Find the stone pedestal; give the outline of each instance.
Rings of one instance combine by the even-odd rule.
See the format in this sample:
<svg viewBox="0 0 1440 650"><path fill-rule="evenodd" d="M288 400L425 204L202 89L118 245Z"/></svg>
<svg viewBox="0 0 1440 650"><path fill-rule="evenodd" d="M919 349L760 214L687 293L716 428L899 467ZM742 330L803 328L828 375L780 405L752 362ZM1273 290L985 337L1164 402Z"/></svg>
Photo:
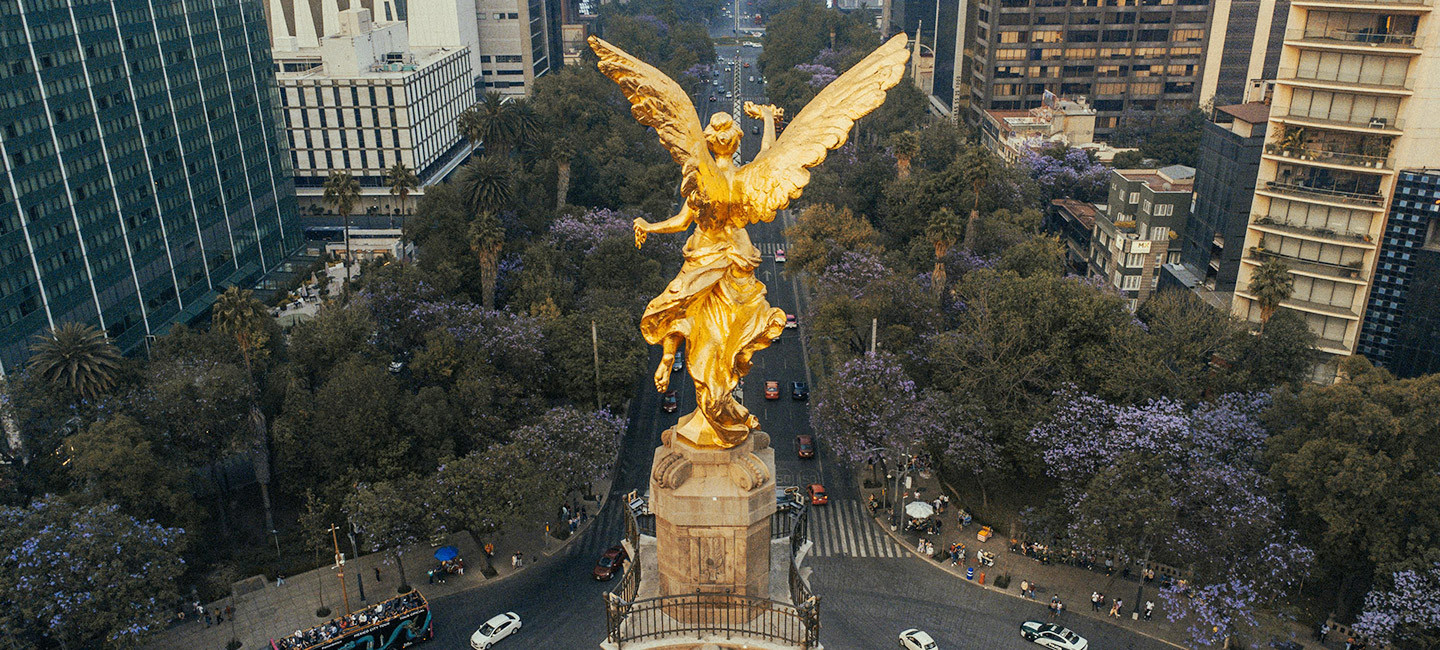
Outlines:
<svg viewBox="0 0 1440 650"><path fill-rule="evenodd" d="M752 431L746 441L732 449L698 449L670 429L662 434L663 445L656 449L650 478L651 510L655 516L659 595L684 595L700 593L725 593L768 598L770 578L771 516L776 510L774 491L774 452L764 431Z"/></svg>

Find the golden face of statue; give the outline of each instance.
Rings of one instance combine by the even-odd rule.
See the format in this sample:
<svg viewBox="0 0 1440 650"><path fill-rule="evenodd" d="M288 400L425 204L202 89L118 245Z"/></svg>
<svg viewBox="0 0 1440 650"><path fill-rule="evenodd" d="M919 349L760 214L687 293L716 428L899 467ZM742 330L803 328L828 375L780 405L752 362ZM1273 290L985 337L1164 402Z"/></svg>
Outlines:
<svg viewBox="0 0 1440 650"><path fill-rule="evenodd" d="M738 149L743 133L730 115L721 111L713 114L707 127L704 131L705 139L711 153L718 159L731 157Z"/></svg>

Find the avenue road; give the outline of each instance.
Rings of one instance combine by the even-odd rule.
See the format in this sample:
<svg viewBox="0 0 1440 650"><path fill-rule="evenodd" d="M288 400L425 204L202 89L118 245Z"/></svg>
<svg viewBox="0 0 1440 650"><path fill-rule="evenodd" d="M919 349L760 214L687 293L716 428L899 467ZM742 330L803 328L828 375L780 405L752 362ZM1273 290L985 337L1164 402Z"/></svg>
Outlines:
<svg viewBox="0 0 1440 650"><path fill-rule="evenodd" d="M859 650L894 647L899 631L913 626L930 631L942 648L983 648L1027 650L1039 647L1019 639L1018 624L1027 619L1046 619L1044 604L1000 595L969 584L912 556L888 539L877 525L864 517L853 475L831 455L821 439L817 459L797 459L793 437L810 432L808 403L790 399L790 381L810 381L799 331L789 329L768 349L758 353L744 389L744 404L756 413L776 449L777 485L802 485L819 481L829 489L831 505L812 508L812 526L823 539L806 565L813 567L812 587L821 598L822 644L834 650ZM686 376L676 375L671 383L680 393L680 409L674 414L663 413L649 377L660 353L651 348L651 365L640 379L611 495L596 523L562 551L517 574L462 593L433 601L436 648L464 648L470 635L486 618L510 610L522 617L523 630L499 648L583 649L597 647L604 635L603 593L616 583L596 583L589 574L599 553L622 538L624 530L620 494L643 487L660 432L695 407L693 387ZM772 222L750 226L750 236L765 257L757 276L768 285L770 304L799 315L804 328L805 299L796 275L774 260L775 249L783 246L783 228L793 222L793 213L785 213ZM1123 629L1076 615L1063 621L1089 640L1095 650L1157 649L1170 647ZM763 85L755 60L758 48L717 47L722 60L739 56L752 67L734 66L741 79L722 73L724 87L740 89L740 98L763 102ZM756 121L745 118L741 123L747 131L741 156L747 161L756 154L760 138L749 131ZM731 109L721 91L713 105L704 94L696 107L706 122L711 111ZM780 400L764 400L762 393L765 380L780 381L783 393Z"/></svg>

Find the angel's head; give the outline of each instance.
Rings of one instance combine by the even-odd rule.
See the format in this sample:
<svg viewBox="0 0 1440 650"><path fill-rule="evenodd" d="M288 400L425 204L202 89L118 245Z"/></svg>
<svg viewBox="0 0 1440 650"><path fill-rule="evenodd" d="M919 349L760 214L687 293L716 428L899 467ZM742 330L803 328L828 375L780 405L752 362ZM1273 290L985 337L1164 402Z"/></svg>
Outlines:
<svg viewBox="0 0 1440 650"><path fill-rule="evenodd" d="M712 154L718 158L727 158L733 155L739 147L743 132L730 115L723 112L718 112L713 114L707 127L704 132L707 144Z"/></svg>

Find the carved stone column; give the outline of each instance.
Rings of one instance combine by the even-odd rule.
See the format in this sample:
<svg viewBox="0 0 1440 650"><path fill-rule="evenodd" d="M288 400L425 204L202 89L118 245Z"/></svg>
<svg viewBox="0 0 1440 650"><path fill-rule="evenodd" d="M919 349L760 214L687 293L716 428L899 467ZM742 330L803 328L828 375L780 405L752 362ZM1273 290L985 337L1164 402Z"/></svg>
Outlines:
<svg viewBox="0 0 1440 650"><path fill-rule="evenodd" d="M651 474L651 509L656 519L656 538L660 596L705 593L727 593L769 598L771 517L776 510L774 491L774 453L767 433L752 430L745 442L731 449L698 449L669 429L662 434L663 445L656 449Z"/></svg>

